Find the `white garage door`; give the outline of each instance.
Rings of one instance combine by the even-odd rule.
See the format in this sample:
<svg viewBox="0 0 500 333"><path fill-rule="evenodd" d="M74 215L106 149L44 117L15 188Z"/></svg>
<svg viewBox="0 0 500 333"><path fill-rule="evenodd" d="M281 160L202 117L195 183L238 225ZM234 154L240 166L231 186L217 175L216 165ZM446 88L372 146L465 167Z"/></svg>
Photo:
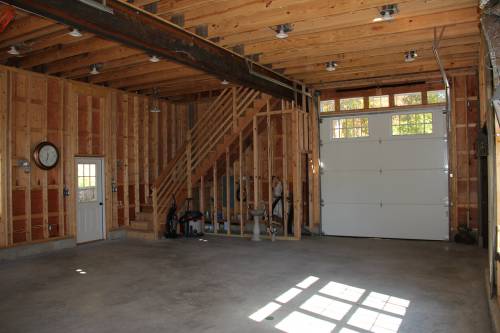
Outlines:
<svg viewBox="0 0 500 333"><path fill-rule="evenodd" d="M423 109L404 112L323 118L321 126L321 161L324 169L321 177L323 202L322 213L322 224L323 232L328 235L439 240L448 239L448 185L446 127L446 118L440 109Z"/></svg>

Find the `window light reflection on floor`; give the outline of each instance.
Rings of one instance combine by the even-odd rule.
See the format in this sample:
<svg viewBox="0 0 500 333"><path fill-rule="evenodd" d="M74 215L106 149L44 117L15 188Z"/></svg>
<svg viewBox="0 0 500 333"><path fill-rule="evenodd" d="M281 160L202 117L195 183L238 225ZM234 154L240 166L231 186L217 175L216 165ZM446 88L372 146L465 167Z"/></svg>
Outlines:
<svg viewBox="0 0 500 333"><path fill-rule="evenodd" d="M292 299L302 292L302 290L297 288L290 288L290 289L276 298L275 301L279 302L280 303L285 304Z"/></svg>
<svg viewBox="0 0 500 333"><path fill-rule="evenodd" d="M319 278L314 276L309 276L301 282L296 285L298 287L303 289L307 289L309 287L317 281L319 280Z"/></svg>
<svg viewBox="0 0 500 333"><path fill-rule="evenodd" d="M326 286L322 288L319 292L334 297L352 302L357 302L365 292L365 289L358 288L351 286L335 282L329 282Z"/></svg>
<svg viewBox="0 0 500 333"><path fill-rule="evenodd" d="M402 323L410 304L409 300L360 288L345 284L332 281L321 287L307 289L320 279L314 276L309 276L294 287L287 290L265 306L248 317L258 323L266 319L272 320L271 315L279 309L278 316L285 316L274 327L282 332L291 333L327 332L346 333L397 333ZM283 312L283 309L298 306L300 311ZM310 295L305 295L308 290Z"/></svg>
<svg viewBox="0 0 500 333"><path fill-rule="evenodd" d="M321 296L317 295L313 295L304 303L299 308L332 319L339 321L342 320L352 307L351 305L346 303L335 300Z"/></svg>
<svg viewBox="0 0 500 333"><path fill-rule="evenodd" d="M249 318L255 321L260 322L264 320L265 318L269 316L281 307L282 306L274 302L271 302L266 305L255 312L251 315L250 314Z"/></svg>
<svg viewBox="0 0 500 333"><path fill-rule="evenodd" d="M406 314L406 310L410 303L408 300L403 299L379 293L374 292L370 292L368 296L362 303L364 306L381 310L403 316Z"/></svg>
<svg viewBox="0 0 500 333"><path fill-rule="evenodd" d="M337 326L330 322L313 317L297 311L294 311L277 324L275 328L287 333L330 333Z"/></svg>
<svg viewBox="0 0 500 333"><path fill-rule="evenodd" d="M371 332L378 333L394 333L398 332L399 327L402 322L401 318L391 316L374 311L362 308L358 308L355 312L350 318L347 323L352 326L360 328Z"/></svg>

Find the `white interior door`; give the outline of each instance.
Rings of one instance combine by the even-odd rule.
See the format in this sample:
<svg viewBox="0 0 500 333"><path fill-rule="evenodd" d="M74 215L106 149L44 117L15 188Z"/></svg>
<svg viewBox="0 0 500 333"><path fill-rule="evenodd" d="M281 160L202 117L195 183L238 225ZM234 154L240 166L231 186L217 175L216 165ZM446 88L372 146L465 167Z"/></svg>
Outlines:
<svg viewBox="0 0 500 333"><path fill-rule="evenodd" d="M439 108L392 113L366 114L350 117L355 118L363 117L368 120L368 135L364 137L346 138L334 138L332 126L338 117L323 118L321 126L321 159L323 166L322 181L322 228L324 233L329 235L438 240L448 239L448 173L446 127L446 117ZM432 113L432 133L412 135L394 135L393 128L393 116L417 113Z"/></svg>
<svg viewBox="0 0 500 333"><path fill-rule="evenodd" d="M104 220L103 215L104 211L103 190L103 160L99 158L80 158L76 159L77 178L77 243L81 243L103 239L104 237Z"/></svg>

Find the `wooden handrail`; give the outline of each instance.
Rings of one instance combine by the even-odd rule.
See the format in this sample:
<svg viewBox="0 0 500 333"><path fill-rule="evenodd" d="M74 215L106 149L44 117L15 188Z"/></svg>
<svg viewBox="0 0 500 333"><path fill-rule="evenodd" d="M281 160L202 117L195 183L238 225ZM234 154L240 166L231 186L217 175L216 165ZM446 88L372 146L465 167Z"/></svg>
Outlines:
<svg viewBox="0 0 500 333"><path fill-rule="evenodd" d="M252 89L241 87L231 87L223 90L201 116L197 122L189 131L187 137L189 141L182 145L173 160L169 162L153 184L153 210L155 235L158 236L161 220L168 209L172 195L176 195L197 171L201 171L209 166L201 163L208 160L209 153L215 152L219 153L221 149L220 145L228 134L234 134L239 118L243 116L245 112L261 93ZM252 108L254 112L259 111ZM216 155L214 159L220 157ZM198 181L193 178L193 182Z"/></svg>

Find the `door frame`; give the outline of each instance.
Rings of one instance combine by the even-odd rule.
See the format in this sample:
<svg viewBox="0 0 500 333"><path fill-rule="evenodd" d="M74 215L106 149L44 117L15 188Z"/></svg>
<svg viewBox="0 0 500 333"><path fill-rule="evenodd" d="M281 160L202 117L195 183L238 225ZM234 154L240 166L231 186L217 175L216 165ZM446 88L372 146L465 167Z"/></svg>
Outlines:
<svg viewBox="0 0 500 333"><path fill-rule="evenodd" d="M101 224L102 232L102 238L94 241L98 241L107 239L106 214L105 215L106 210L105 179L105 158L100 156L75 156L74 166L74 170L75 192L75 207L76 217L75 226L76 224L75 233L75 241L79 244L84 244L88 242L78 243L78 211L79 207L78 196L78 164L86 161L101 161L101 189L102 201L101 216L102 226Z"/></svg>

